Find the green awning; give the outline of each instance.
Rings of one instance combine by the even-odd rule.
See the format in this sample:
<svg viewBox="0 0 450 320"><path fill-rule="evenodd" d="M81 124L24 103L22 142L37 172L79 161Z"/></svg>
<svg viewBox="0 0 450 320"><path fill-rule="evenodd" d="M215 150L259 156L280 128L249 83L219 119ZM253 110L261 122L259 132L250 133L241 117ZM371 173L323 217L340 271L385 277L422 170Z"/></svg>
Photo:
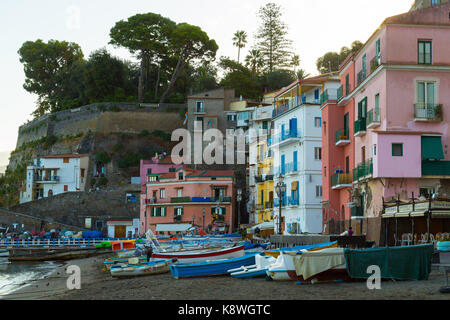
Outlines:
<svg viewBox="0 0 450 320"><path fill-rule="evenodd" d="M443 151L442 140L440 136L422 136L421 138L422 150L422 159L437 159L441 160L444 159L444 155Z"/></svg>

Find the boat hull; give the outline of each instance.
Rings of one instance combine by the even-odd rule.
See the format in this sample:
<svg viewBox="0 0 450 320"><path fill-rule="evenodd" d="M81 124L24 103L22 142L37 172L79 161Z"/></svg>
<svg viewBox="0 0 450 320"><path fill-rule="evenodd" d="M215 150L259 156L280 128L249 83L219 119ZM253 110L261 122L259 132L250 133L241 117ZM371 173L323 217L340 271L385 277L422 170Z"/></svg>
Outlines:
<svg viewBox="0 0 450 320"><path fill-rule="evenodd" d="M185 278L200 277L211 276L215 276L228 274L228 270L239 267L247 265L253 265L255 262L255 255L246 255L241 257L223 260L202 262L201 263L187 264L174 264L170 266L171 273L176 279Z"/></svg>
<svg viewBox="0 0 450 320"><path fill-rule="evenodd" d="M92 248L72 249L68 248L64 249L31 249L16 248L12 249L9 249L9 255L8 257L9 261L42 261L63 260L80 259L107 253L111 253L111 248Z"/></svg>
<svg viewBox="0 0 450 320"><path fill-rule="evenodd" d="M239 246L235 247L227 248L216 250L209 250L194 252L167 252L155 253L151 256L154 258L163 259L169 259L176 258L178 261L178 263L185 264L204 262L210 260L215 260L228 259L240 257L244 256L244 246Z"/></svg>
<svg viewBox="0 0 450 320"><path fill-rule="evenodd" d="M170 271L169 267L174 261L167 259L165 260L161 260L160 262L156 261L152 263L141 265L137 265L133 266L129 265L125 267L111 267L110 272L112 277L120 278L123 277L130 277L143 276L154 275L158 274L167 273Z"/></svg>

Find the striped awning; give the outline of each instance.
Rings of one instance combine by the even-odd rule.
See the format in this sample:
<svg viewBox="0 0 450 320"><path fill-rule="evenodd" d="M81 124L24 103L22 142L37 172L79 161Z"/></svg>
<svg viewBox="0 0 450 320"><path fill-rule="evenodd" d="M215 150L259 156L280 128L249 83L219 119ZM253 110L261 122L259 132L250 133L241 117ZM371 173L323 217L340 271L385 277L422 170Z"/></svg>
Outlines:
<svg viewBox="0 0 450 320"><path fill-rule="evenodd" d="M437 218L441 217L446 218L450 218L450 210L433 210L432 213L432 217Z"/></svg>

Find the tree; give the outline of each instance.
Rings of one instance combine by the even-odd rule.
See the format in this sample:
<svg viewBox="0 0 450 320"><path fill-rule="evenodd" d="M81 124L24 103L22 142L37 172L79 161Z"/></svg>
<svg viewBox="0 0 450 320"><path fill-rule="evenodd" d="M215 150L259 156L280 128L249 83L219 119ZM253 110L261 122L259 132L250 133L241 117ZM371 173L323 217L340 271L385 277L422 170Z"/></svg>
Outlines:
<svg viewBox="0 0 450 320"><path fill-rule="evenodd" d="M158 14L152 13L138 14L131 17L126 21L122 20L116 23L110 31L111 44L128 48L130 52L137 55L141 62L138 92L138 101L140 104L143 100L144 85L147 89L147 81L144 82L146 66L148 68L149 61L153 61L158 64L164 55L167 53L171 34L176 25L173 21Z"/></svg>
<svg viewBox="0 0 450 320"><path fill-rule="evenodd" d="M252 49L247 56L246 55L245 62L247 67L250 67L251 70L253 75L259 74L259 73L261 69L264 65L264 61L262 55L260 51L256 49Z"/></svg>
<svg viewBox="0 0 450 320"><path fill-rule="evenodd" d="M244 97L252 99L260 99L262 95L262 91L261 82L259 78L255 78L251 70L239 63L227 57L222 57L220 60L219 65L225 74L223 78L220 83L220 86L227 88L231 88L235 89L235 94L238 96L242 95Z"/></svg>
<svg viewBox="0 0 450 320"><path fill-rule="evenodd" d="M300 66L300 59L299 55L296 55L294 54L291 61L291 64L294 68L294 72L296 75L297 71L296 73L296 68Z"/></svg>
<svg viewBox="0 0 450 320"><path fill-rule="evenodd" d="M282 16L281 7L273 3L269 3L259 9L258 16L261 20L261 24L256 34L257 46L263 57L266 71L272 72L274 69L288 67L290 64L289 57L292 56L291 49L292 41L287 39L286 40L287 30L287 26L283 21Z"/></svg>
<svg viewBox="0 0 450 320"><path fill-rule="evenodd" d="M233 45L237 47L238 49L238 58L237 60L239 63L240 59L240 49L245 47L245 45L247 42L247 34L246 32L242 30L239 30L235 32L233 39Z"/></svg>
<svg viewBox="0 0 450 320"><path fill-rule="evenodd" d="M177 79L184 68L189 63L199 61L202 63L214 60L218 47L216 43L213 39L209 39L208 35L199 27L187 24L188 23L183 23L176 25L176 26L170 35L169 41L170 53L177 58L177 63L167 88L160 98L160 103L164 103L168 95L174 86Z"/></svg>
<svg viewBox="0 0 450 320"><path fill-rule="evenodd" d="M292 70L283 69L279 69L272 72L269 72L265 74L263 82L263 87L269 91L273 91L289 85L295 81L297 80L296 75Z"/></svg>
<svg viewBox="0 0 450 320"><path fill-rule="evenodd" d="M311 76L310 75L309 73L308 73L303 69L299 69L296 73L297 79L305 79Z"/></svg>
<svg viewBox="0 0 450 320"><path fill-rule="evenodd" d="M83 61L83 54L79 45L72 42L50 40L46 43L39 39L36 41L26 41L18 51L20 58L20 62L24 64L25 82L23 86L25 90L38 95L37 109L32 114L38 116L50 111L50 112L57 111L62 105L66 92L64 91L65 87L61 85L60 80L66 77L73 65Z"/></svg>
<svg viewBox="0 0 450 320"><path fill-rule="evenodd" d="M341 48L340 53L334 52L328 52L317 60L316 65L318 70L321 74L331 72L338 71L341 63L351 54L358 51L363 45L360 41L354 41L351 46L351 49L345 46Z"/></svg>

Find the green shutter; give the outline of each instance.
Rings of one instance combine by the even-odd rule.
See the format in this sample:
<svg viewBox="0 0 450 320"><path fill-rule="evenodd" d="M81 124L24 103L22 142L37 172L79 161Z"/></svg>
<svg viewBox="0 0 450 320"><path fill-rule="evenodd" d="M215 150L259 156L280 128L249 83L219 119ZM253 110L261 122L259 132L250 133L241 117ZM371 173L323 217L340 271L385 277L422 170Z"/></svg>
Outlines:
<svg viewBox="0 0 450 320"><path fill-rule="evenodd" d="M154 209L156 208L152 207L151 208L151 212L150 216L152 217L156 216L154 214Z"/></svg>
<svg viewBox="0 0 450 320"><path fill-rule="evenodd" d="M440 136L422 136L421 138L422 150L422 159L436 159L443 160L444 158L443 148L442 144L442 140Z"/></svg>
<svg viewBox="0 0 450 320"><path fill-rule="evenodd" d="M165 217L166 215L166 207L161 207L161 216Z"/></svg>

